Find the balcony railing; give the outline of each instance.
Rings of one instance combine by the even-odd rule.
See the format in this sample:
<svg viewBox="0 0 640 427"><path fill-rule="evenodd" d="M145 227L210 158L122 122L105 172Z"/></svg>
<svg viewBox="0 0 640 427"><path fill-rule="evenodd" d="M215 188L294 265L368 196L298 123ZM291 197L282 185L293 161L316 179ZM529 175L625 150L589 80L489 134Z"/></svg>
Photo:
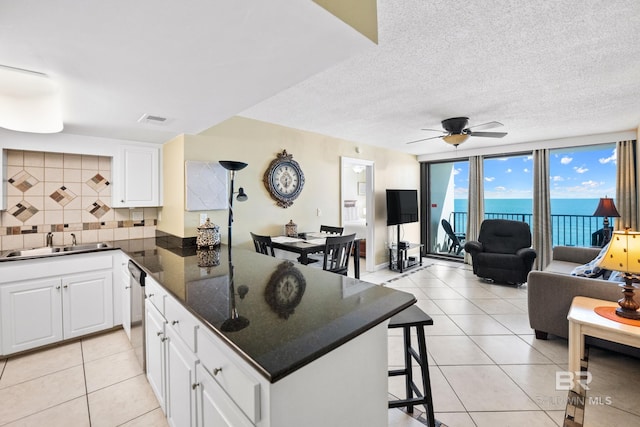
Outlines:
<svg viewBox="0 0 640 427"><path fill-rule="evenodd" d="M563 245L572 246L581 246L588 247L594 244L592 239L593 234L602 228L603 218L584 215L551 215L552 241L553 246ZM484 219L504 219L527 222L532 228L532 214L510 213L485 213ZM467 216L467 212L452 212L450 220L455 232L466 233Z"/></svg>

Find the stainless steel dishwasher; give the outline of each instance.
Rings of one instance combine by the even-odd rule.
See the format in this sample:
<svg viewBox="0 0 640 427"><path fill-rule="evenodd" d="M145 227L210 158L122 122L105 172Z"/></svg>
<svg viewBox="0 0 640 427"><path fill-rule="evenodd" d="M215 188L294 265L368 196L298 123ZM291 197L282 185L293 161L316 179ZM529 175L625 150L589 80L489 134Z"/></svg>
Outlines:
<svg viewBox="0 0 640 427"><path fill-rule="evenodd" d="M130 273L130 316L131 344L142 369L146 372L146 366L144 320L145 315L144 302L144 290L146 273L132 261L130 259L127 266Z"/></svg>

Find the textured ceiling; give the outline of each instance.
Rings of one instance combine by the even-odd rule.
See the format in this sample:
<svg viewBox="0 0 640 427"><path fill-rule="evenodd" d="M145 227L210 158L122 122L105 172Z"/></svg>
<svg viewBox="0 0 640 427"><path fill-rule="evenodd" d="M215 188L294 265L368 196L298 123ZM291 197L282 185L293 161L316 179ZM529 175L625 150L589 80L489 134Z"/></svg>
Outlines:
<svg viewBox="0 0 640 427"><path fill-rule="evenodd" d="M471 125L497 120L505 126L491 130L509 132L503 139L471 138L457 150L583 135L623 131L637 128L640 123L640 2L636 0L595 1L589 0L516 2L512 1L378 0L379 45L310 78L241 113L243 116L359 142L419 154L453 151L453 147L438 139L408 145L404 142L439 135L421 128L440 128L441 119L467 115Z"/></svg>
<svg viewBox="0 0 640 427"><path fill-rule="evenodd" d="M312 1L288 0L253 1L249 0L107 0L0 0L0 65L44 73L60 85L63 102L64 132L77 134L162 143L181 133L196 134L220 122L288 87L375 44ZM168 118L164 125L137 123L144 113Z"/></svg>
<svg viewBox="0 0 640 427"><path fill-rule="evenodd" d="M19 0L0 0L0 64L45 73L61 84L64 106L65 132L162 143L180 133L198 133L236 114L344 139L419 154L453 152L453 148L439 139L408 145L404 142L438 135L420 128L439 128L441 119L468 115L471 125L497 120L509 134L502 139L471 138L457 150L636 129L640 123L640 0L495 1L411 0L378 0L378 46L309 0L192 0L186 3L173 0ZM136 122L145 113L169 118L164 126Z"/></svg>

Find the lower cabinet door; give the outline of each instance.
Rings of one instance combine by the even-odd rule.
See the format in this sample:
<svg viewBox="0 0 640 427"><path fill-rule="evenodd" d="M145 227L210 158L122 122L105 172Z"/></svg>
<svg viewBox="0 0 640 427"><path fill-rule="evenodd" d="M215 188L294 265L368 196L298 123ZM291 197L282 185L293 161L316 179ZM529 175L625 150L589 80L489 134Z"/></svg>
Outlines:
<svg viewBox="0 0 640 427"><path fill-rule="evenodd" d="M171 326L166 326L167 348L166 370L167 374L167 419L170 426L175 427L181 427L196 426L196 396L195 389L197 388L195 371L197 359L195 355L179 337L177 333Z"/></svg>
<svg viewBox="0 0 640 427"><path fill-rule="evenodd" d="M56 342L63 340L62 321L61 282L59 278L29 281L13 285L4 285L0 287L0 316L2 328L2 349L1 354L6 355Z"/></svg>
<svg viewBox="0 0 640 427"><path fill-rule="evenodd" d="M146 359L147 379L158 401L161 408L165 414L167 413L165 392L166 388L165 383L166 376L165 371L165 343L167 339L165 336L166 321L153 305L147 301L145 311L145 330L146 352Z"/></svg>
<svg viewBox="0 0 640 427"><path fill-rule="evenodd" d="M253 425L220 386L206 369L200 364L196 366L197 388L198 427L251 427Z"/></svg>
<svg viewBox="0 0 640 427"><path fill-rule="evenodd" d="M113 327L113 301L112 270L62 277L63 313L63 324L64 338L68 339L107 329Z"/></svg>

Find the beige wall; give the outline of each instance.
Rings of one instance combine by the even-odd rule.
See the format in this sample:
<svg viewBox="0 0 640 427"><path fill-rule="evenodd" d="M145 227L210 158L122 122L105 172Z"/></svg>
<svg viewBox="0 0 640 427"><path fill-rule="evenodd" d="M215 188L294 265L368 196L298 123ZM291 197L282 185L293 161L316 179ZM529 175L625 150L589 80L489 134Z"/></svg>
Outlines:
<svg viewBox="0 0 640 427"><path fill-rule="evenodd" d="M341 156L375 161L375 265L387 262L386 244L395 233L395 228L386 228L385 188L419 188L419 164L415 156L347 141L240 117L234 117L198 135L187 135L176 138L163 146L164 205L159 216L158 229L182 237L195 236L201 212L185 212L184 207L184 161L189 160L211 161L234 160L248 162L248 167L237 173L235 187L243 186L249 197L248 202L234 202L234 246L252 248L249 232L273 235L282 234L284 225L291 219L298 225L298 231L317 231L321 224L340 225L340 190ZM277 206L263 184L263 175L269 164L284 148L300 165L305 175L304 189L292 206L286 209ZM227 233L227 210L207 212L212 221L220 226L224 243ZM419 224L404 225L403 239L419 243ZM323 216L316 216L317 209L321 210ZM355 152L358 145L361 153Z"/></svg>

